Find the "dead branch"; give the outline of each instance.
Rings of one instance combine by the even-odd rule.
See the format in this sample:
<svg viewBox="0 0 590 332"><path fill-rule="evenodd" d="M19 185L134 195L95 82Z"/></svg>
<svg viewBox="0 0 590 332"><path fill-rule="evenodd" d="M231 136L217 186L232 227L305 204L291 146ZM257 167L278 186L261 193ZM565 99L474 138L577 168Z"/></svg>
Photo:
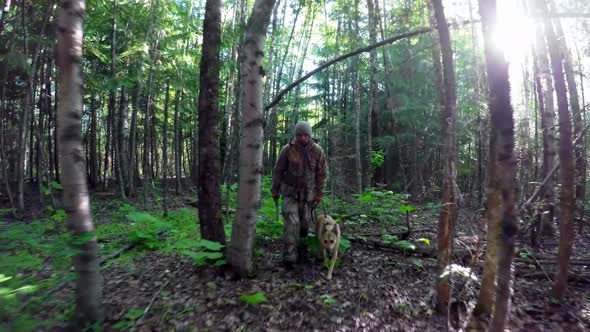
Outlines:
<svg viewBox="0 0 590 332"><path fill-rule="evenodd" d="M523 208L528 208L531 204L538 196L543 188L559 167L561 161L557 160L553 168L548 174L540 185L536 188L534 192L528 200L520 205L519 209L521 213L525 209ZM584 135L587 130L590 126L590 121L574 140L572 145L576 145L579 141Z"/></svg>
<svg viewBox="0 0 590 332"><path fill-rule="evenodd" d="M169 284L170 280L167 280L159 289L153 296L147 307L145 308L143 313L141 317L137 320L136 325L138 325L142 323L147 313L151 307L153 303L163 289L165 287Z"/></svg>
<svg viewBox="0 0 590 332"><path fill-rule="evenodd" d="M393 43L399 40L427 33L437 28L425 27L409 32L394 36L371 45L366 46L355 50L349 53L340 56L327 62L313 70L309 72L280 91L270 103L264 107L264 112L277 105L284 95L297 86L312 76L336 63L340 62L346 59L359 54L369 52L378 47ZM460 26L478 22L477 20L471 21L467 20L458 24L452 23L448 25L454 27L455 25Z"/></svg>

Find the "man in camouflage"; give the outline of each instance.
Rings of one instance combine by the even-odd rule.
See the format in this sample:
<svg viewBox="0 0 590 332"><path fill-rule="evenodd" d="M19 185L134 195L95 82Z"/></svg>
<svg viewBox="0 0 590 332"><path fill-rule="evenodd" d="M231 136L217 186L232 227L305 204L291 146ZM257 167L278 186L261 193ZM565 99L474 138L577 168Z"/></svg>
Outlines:
<svg viewBox="0 0 590 332"><path fill-rule="evenodd" d="M308 236L308 229L313 223L311 219L312 207L322 201L327 172L327 163L325 155L321 147L311 140L312 132L309 122L301 121L295 125L295 137L286 145L282 149L273 171L272 188L271 188L273 199L277 201L279 196L283 196L282 210L284 219L284 247L283 258L285 263L289 266L305 258L305 248L301 240Z"/></svg>

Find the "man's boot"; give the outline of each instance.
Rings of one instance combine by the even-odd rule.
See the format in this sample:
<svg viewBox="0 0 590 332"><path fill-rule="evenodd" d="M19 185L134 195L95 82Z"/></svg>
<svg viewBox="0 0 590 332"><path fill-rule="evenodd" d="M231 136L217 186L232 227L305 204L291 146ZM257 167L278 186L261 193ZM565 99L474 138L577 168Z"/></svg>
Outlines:
<svg viewBox="0 0 590 332"><path fill-rule="evenodd" d="M298 252L296 244L292 242L286 242L285 245L283 253L283 262L286 268L288 269L292 269L294 264L296 264L298 260Z"/></svg>

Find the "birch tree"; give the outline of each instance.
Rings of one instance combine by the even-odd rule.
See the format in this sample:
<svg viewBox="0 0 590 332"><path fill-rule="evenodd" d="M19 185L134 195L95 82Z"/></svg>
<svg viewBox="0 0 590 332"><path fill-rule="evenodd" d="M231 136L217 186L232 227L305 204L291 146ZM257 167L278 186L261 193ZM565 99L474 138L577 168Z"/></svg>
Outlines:
<svg viewBox="0 0 590 332"><path fill-rule="evenodd" d="M255 232L255 226L260 206L261 192L261 178L263 170L262 158L263 150L263 124L262 99L262 76L264 71L262 65L264 52L264 44L271 14L276 0L256 0L246 27L245 36L241 49L240 61L242 96L242 119L243 129L240 141L238 200L236 215L236 220L232 228L231 241L227 255L229 264L236 273L241 276L248 276L254 272L253 251Z"/></svg>
<svg viewBox="0 0 590 332"><path fill-rule="evenodd" d="M64 207L67 213L67 223L68 227L80 241L76 249L80 252L73 256L73 263L78 276L76 291L76 319L78 327L85 327L90 323L102 320L101 296L102 297L101 278L98 259L98 245L90 210L90 203L86 180L81 131L82 105L82 84L80 64L82 59L83 31L83 17L86 6L84 0L62 0L57 32L58 37L56 65L58 69L59 99L57 116L58 130L58 139L62 179Z"/></svg>

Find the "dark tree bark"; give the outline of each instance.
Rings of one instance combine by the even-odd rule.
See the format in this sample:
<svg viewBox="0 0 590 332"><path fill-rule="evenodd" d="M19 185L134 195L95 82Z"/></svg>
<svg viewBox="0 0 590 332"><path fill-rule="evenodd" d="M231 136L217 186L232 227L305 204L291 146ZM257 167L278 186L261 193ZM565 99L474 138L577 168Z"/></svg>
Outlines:
<svg viewBox="0 0 590 332"><path fill-rule="evenodd" d="M168 128L168 113L170 94L170 79L168 78L166 85L166 90L164 112L163 135L162 139L163 141L163 168L162 172L163 190L163 200L164 216L166 216L168 212L168 163L168 149L167 151L168 143Z"/></svg>
<svg viewBox="0 0 590 332"><path fill-rule="evenodd" d="M444 90L438 92L444 95L444 106L441 113L442 127L444 135L443 152L444 161L443 166L443 186L442 201L443 207L440 214L438 225L438 246L439 254L437 259L439 277L443 273L450 261L455 221L457 217L457 199L455 190L456 162L456 83L452 53L450 34L446 21L442 0L432 0L432 4L436 21L441 47L443 82ZM448 277L440 277L437 280L437 308L440 313L447 314L450 297L450 291Z"/></svg>
<svg viewBox="0 0 590 332"><path fill-rule="evenodd" d="M181 91L177 90L175 94L174 109L174 140L175 180L175 192L177 196L181 190L181 174L182 154L181 143L182 137L180 124L179 119L179 104L181 96Z"/></svg>
<svg viewBox="0 0 590 332"><path fill-rule="evenodd" d="M61 157L62 173L68 176L63 176L64 200L68 227L77 237L85 239L82 244L76 245L77 253L73 257L74 266L78 276L76 294L76 315L77 327L81 329L102 320L102 308L101 304L102 292L102 283L99 266L97 237L92 235L95 231L90 211L90 203L86 181L81 132L82 104L82 84L80 63L82 59L83 30L83 17L86 5L84 0L62 0L57 32L58 36L57 55L60 101L58 108L58 139Z"/></svg>
<svg viewBox="0 0 590 332"><path fill-rule="evenodd" d="M206 4L203 35L204 35L200 71L199 115L198 120L199 130L198 161L199 186L198 188L199 206L198 210L201 233L202 238L224 244L226 242L221 210L219 140L218 136L219 130L219 70L220 66L219 55L219 49L221 41L221 16L222 4L221 0L207 0Z"/></svg>
<svg viewBox="0 0 590 332"><path fill-rule="evenodd" d="M567 45L566 38L561 25L560 19L553 19L556 31L557 38L561 43L561 50L563 58L563 63L567 85L567 90L569 94L574 128L573 136L578 137L582 131L584 126L576 82L571 52ZM583 223L586 189L586 159L584 151L585 141L585 136L584 136L574 145L575 174L575 212L574 212L576 223Z"/></svg>
<svg viewBox="0 0 590 332"><path fill-rule="evenodd" d="M118 133L118 154L120 170L119 170L121 186L123 193L128 192L129 172L129 133L128 118L129 104L128 89L123 84L120 91L119 109L118 126L117 124ZM129 67L129 63L127 63L127 67ZM129 72L130 76L131 72Z"/></svg>
<svg viewBox="0 0 590 332"><path fill-rule="evenodd" d="M553 81L549 65L547 43L545 39L542 24L538 24L536 28L536 37L534 55L535 84L537 93L539 108L541 112L541 123L543 143L543 156L542 177L546 178L556 162L555 114ZM554 202L555 198L554 181L554 176L548 180L548 185L544 186L542 195L543 205L540 221L533 229L535 242L533 244L534 248L539 244L538 242L545 232L553 233Z"/></svg>
<svg viewBox="0 0 590 332"><path fill-rule="evenodd" d="M89 166L89 184L90 188L96 188L98 175L97 143L97 113L96 115L97 107L97 98L92 94L90 109L91 113L90 134L89 143L90 147Z"/></svg>
<svg viewBox="0 0 590 332"><path fill-rule="evenodd" d="M103 174L104 174L103 181L103 190L106 190L108 185L107 176L111 160L108 158L116 158L115 153L115 139L116 135L114 134L115 118L115 107L116 101L115 88L111 87L108 100L108 106L107 127ZM117 4L117 0L114 0L113 7L113 11L111 31L111 72L112 84L114 84L116 77L116 26Z"/></svg>
<svg viewBox="0 0 590 332"><path fill-rule="evenodd" d="M369 149L367 158L368 160L368 167L367 186L369 187L374 185L374 180L373 175L374 167L372 163L373 149L372 137L379 137L379 120L380 114L378 98L379 92L376 78L377 70L377 53L375 49L370 52L370 109L368 113L368 134L367 148ZM376 43L377 39L376 22L378 18L374 7L373 0L367 0L369 16L369 31L370 43L372 44Z"/></svg>
<svg viewBox="0 0 590 332"><path fill-rule="evenodd" d="M567 91L564 74L563 65L563 58L554 29L548 16L547 3L543 0L538 0L538 7L543 15L545 34L549 50L557 100L557 104L559 117L559 131L560 135L559 146L559 153L562 183L561 184L560 207L561 216L560 221L560 242L558 252L558 260L557 273L553 287L552 294L557 298L562 298L567 288L567 275L572 251L573 231L574 187L574 165L572 153L572 139L571 122L568 106Z"/></svg>
<svg viewBox="0 0 590 332"><path fill-rule="evenodd" d="M141 79L142 66L140 62L137 70L135 92L133 98L132 113L130 126L129 149L130 158L129 156L128 180L127 184L128 186L127 191L129 196L135 196L136 180L137 175L136 173L138 161L137 158L137 150L138 152L137 142L138 110L140 102L142 83Z"/></svg>
<svg viewBox="0 0 590 332"><path fill-rule="evenodd" d="M509 311L509 302L512 284L512 262L518 230L518 222L516 216L516 162L514 156L514 132L513 111L510 99L510 86L508 72L508 65L502 53L494 44L491 33L496 25L496 0L480 0L479 2L485 46L486 65L489 90L489 106L492 137L490 143L490 151L494 151L489 161L496 164L497 173L491 184L501 195L501 204L497 208L501 217L501 235L498 242L497 279L495 309L491 327L491 331L503 331L505 322Z"/></svg>

